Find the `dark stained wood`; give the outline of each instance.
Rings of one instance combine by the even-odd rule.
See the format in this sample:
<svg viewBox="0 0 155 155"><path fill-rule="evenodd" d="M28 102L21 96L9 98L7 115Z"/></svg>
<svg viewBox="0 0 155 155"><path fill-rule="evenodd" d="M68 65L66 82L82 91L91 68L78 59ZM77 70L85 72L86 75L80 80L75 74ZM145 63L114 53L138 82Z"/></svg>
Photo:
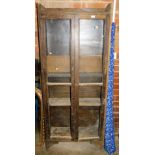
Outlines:
<svg viewBox="0 0 155 155"><path fill-rule="evenodd" d="M62 56L53 56L49 55L51 56L47 56L47 69L48 73L54 73L52 72L56 73L63 72L69 73L70 71L70 57L66 55L64 56L60 55ZM102 71L102 56L100 55L89 55L85 56L80 56L80 72L84 73L85 72L89 72L96 73L94 72L101 73Z"/></svg>
<svg viewBox="0 0 155 155"><path fill-rule="evenodd" d="M69 106L62 106L64 107L60 106L50 106L50 110L51 116L50 114L51 122L51 127L68 127L70 128L71 110L71 107Z"/></svg>
<svg viewBox="0 0 155 155"><path fill-rule="evenodd" d="M97 107L91 106L80 106L79 109L79 129L78 127L79 135L78 140L81 141L91 140L95 139L99 139L98 135L98 131L99 115L99 107L95 106Z"/></svg>
<svg viewBox="0 0 155 155"><path fill-rule="evenodd" d="M104 14L98 14L98 12L91 12L93 13L85 14L81 13L80 15L80 19L102 19L106 18L106 15ZM107 14L108 14L108 13L107 12Z"/></svg>
<svg viewBox="0 0 155 155"><path fill-rule="evenodd" d="M101 106L101 103L100 98L79 98L79 106Z"/></svg>
<svg viewBox="0 0 155 155"><path fill-rule="evenodd" d="M79 83L79 86L103 86L103 83Z"/></svg>
<svg viewBox="0 0 155 155"><path fill-rule="evenodd" d="M44 9L42 6L38 6L38 15L39 23L38 21L39 29L39 46L40 50L41 66L41 83L43 99L44 108L45 118L45 141L47 149L49 147L50 135L50 125L49 110L48 103L47 105L48 99L48 89L46 85L47 79L47 71L46 50L46 34L45 25L45 21L44 19L40 19L41 14L41 10Z"/></svg>
<svg viewBox="0 0 155 155"><path fill-rule="evenodd" d="M91 140L98 139L99 139L98 132L98 127L94 126L90 126L88 127L79 127L79 141Z"/></svg>
<svg viewBox="0 0 155 155"><path fill-rule="evenodd" d="M73 134L73 138L76 142L78 139L78 111L79 95L79 25L77 16L75 16L74 19L74 89L73 94L74 92L73 98L74 96L73 100L74 100L72 108L72 115L74 120L73 121L74 126L73 127L74 131Z"/></svg>
<svg viewBox="0 0 155 155"><path fill-rule="evenodd" d="M71 96L71 90L70 86L67 86L63 85L65 86L60 85L62 86L58 85L60 86L57 85L53 86L55 85L51 86L48 87L49 91L49 97L52 98L70 98Z"/></svg>
<svg viewBox="0 0 155 155"><path fill-rule="evenodd" d="M79 89L79 97L82 98L100 98L100 94L101 88L100 86L80 86Z"/></svg>
<svg viewBox="0 0 155 155"><path fill-rule="evenodd" d="M48 73L55 72L53 73L61 72L65 72L70 73L70 57L69 55L53 56L49 55L51 56L47 56L47 69Z"/></svg>
<svg viewBox="0 0 155 155"><path fill-rule="evenodd" d="M72 14L73 15L77 15L77 14L81 16L81 18L84 16L84 18L87 18L83 15L86 15L88 17L90 17L92 15L96 15L97 18L102 18L110 13L109 10L101 9L75 9L76 8L72 9L70 8L66 9L68 8L62 9L64 8L59 9L53 8L52 9L48 8L46 10L42 10L42 13L41 18L47 18L45 19L55 18L57 19L62 18L66 18L66 20L68 16Z"/></svg>
<svg viewBox="0 0 155 155"><path fill-rule="evenodd" d="M48 102L49 104L49 106L71 106L70 98L49 98Z"/></svg>
<svg viewBox="0 0 155 155"><path fill-rule="evenodd" d="M88 141L95 140L99 140L99 136L92 136L92 138L90 134L89 133L88 137L84 137L80 136L79 141ZM87 133L88 132L84 132L83 134Z"/></svg>
<svg viewBox="0 0 155 155"><path fill-rule="evenodd" d="M92 73L97 72L101 73L102 71L102 56L100 55L92 56L88 55L90 56L80 56L80 69L79 67L80 72L94 72Z"/></svg>
<svg viewBox="0 0 155 155"><path fill-rule="evenodd" d="M82 62L84 63L79 66L82 68L84 68L85 65L86 69L85 72L90 72L90 70L94 72L99 72L99 73L103 71L103 56L102 51L99 51L98 55L96 56L95 54L95 57L97 57L100 59L95 59L96 61L96 63L92 63L95 61L90 60L91 59L93 58L94 60L94 56L92 56L90 57L89 58L89 62L87 61L81 61L82 64ZM104 115L103 102L101 98L101 105L98 112L99 120L98 118L97 131L97 137L101 139L102 133L100 132L103 132L103 113ZM83 83L85 84L81 83L78 85L83 86L90 86L88 85L93 86L94 85L98 86L103 86L104 84L104 82L100 83ZM105 15L101 14L103 15L96 16L94 13L94 19L99 19L104 20L104 25L106 24L104 18L105 20ZM81 18L84 19L92 19L92 16L88 15L82 15ZM99 94L100 98L103 94L102 87L100 89L100 96ZM99 31L102 31L100 35L103 35L103 31L101 30ZM80 56L80 60L82 59ZM102 38L101 36L100 40ZM104 50L103 53L105 52ZM97 71L95 70L98 69ZM103 82L103 77L102 80ZM102 39L101 41L103 41ZM105 39L105 36L104 37ZM86 50L86 47L85 48Z"/></svg>
<svg viewBox="0 0 155 155"><path fill-rule="evenodd" d="M39 139L39 143L38 141L37 146L42 147L44 144L44 113L43 108L42 95L41 90L37 88L35 88L35 94L38 98L39 100L40 114L40 119L39 132L40 130Z"/></svg>
<svg viewBox="0 0 155 155"><path fill-rule="evenodd" d="M71 130L71 134L73 141L76 137L75 136L75 117L76 119L75 112L75 104L76 106L75 99L75 63L74 65L75 59L75 50L74 45L75 47L75 43L74 36L75 38L74 24L75 26L74 16L71 21L71 55L70 60L71 64L70 69L71 73L70 71L71 77L71 119L70 119L71 121L70 126Z"/></svg>
<svg viewBox="0 0 155 155"><path fill-rule="evenodd" d="M101 83L102 81L102 73L94 72L96 73L90 72L86 72L88 73L80 73L80 83Z"/></svg>
<svg viewBox="0 0 155 155"><path fill-rule="evenodd" d="M54 86L50 86L48 87L49 91L49 97L52 98L69 98L73 95L70 94L71 92L70 86L64 86L66 85L62 86L58 85L52 85ZM100 98L100 96L101 86L97 86L93 85L95 86L80 86L79 89L79 97L82 98Z"/></svg>
<svg viewBox="0 0 155 155"><path fill-rule="evenodd" d="M78 113L79 111L79 127L89 127L94 126L98 128L99 120L99 106L79 106Z"/></svg>
<svg viewBox="0 0 155 155"><path fill-rule="evenodd" d="M60 82L62 83L54 82L56 83L52 82L47 82L47 85L50 86L71 86L71 83L64 83Z"/></svg>
<svg viewBox="0 0 155 155"><path fill-rule="evenodd" d="M70 139L71 141L72 138L71 137L70 128L68 127L51 127L51 134L50 138L53 139L62 140L65 139L63 140Z"/></svg>
<svg viewBox="0 0 155 155"><path fill-rule="evenodd" d="M38 14L39 22L39 39L40 45L41 67L42 86L44 107L46 121L45 119L45 144L48 149L50 142L67 141L76 141L99 140L103 141L103 123L105 115L104 110L104 104L106 104L106 85L108 77L107 76L107 71L109 47L110 23L111 6L108 6L108 9L48 9L41 7ZM80 54L80 30L79 19L97 19L104 20L104 40L106 40L104 43L104 54L102 57L102 51L96 49L96 54L94 54L88 50L87 50L85 54ZM63 48L59 47L54 49L60 49L58 53L55 50L53 54L49 52L47 57L46 36L45 23L46 19L64 19L70 20L70 42L69 49L65 50L63 56ZM49 48L53 50L53 45ZM60 38L59 43L62 42Z"/></svg>
<svg viewBox="0 0 155 155"><path fill-rule="evenodd" d="M52 72L54 73L49 73L48 76L48 82L57 83L71 83L71 77L70 73L62 72L58 73Z"/></svg>
<svg viewBox="0 0 155 155"><path fill-rule="evenodd" d="M80 73L80 83L100 83L102 82L102 78L103 74L102 73L94 72L96 73L92 72L88 72L86 73ZM51 72L53 73L49 73L48 76L48 82L59 83L67 83L71 81L71 78L70 73L62 72L56 73L58 72Z"/></svg>
<svg viewBox="0 0 155 155"><path fill-rule="evenodd" d="M103 139L103 129L104 113L104 109L105 95L104 97L105 93L105 81L106 83L105 79L106 75L105 71L106 61L105 63L108 50L108 45L107 47L108 43L108 40L106 40L110 38L109 37L108 33L109 33L107 30L110 23L109 24L109 20L105 19L104 35L104 47L103 51L104 49L102 60L103 63L101 64L103 65L102 70L103 75L102 73L103 88L102 86L101 89L101 106L99 112L100 119L99 126L99 135L100 139Z"/></svg>

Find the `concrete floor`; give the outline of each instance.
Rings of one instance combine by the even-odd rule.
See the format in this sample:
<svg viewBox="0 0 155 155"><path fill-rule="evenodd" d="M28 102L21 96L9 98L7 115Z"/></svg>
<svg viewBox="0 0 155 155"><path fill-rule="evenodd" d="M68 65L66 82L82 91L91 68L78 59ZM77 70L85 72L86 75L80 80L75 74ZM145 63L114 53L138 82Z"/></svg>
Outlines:
<svg viewBox="0 0 155 155"><path fill-rule="evenodd" d="M42 150L36 149L36 155L109 155L104 151L99 149L96 145L92 144L91 144L88 142L61 142L57 144L55 144L52 146L51 147L48 151L44 150ZM119 142L118 137L114 138L116 139L116 143L117 151L112 155L119 155Z"/></svg>

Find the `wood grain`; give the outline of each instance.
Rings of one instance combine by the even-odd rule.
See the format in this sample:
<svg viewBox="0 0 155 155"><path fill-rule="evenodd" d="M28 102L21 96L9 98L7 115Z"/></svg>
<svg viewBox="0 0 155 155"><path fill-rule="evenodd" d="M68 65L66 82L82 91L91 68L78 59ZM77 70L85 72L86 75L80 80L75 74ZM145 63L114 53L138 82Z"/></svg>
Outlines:
<svg viewBox="0 0 155 155"><path fill-rule="evenodd" d="M101 104L100 98L79 98L79 106L100 106Z"/></svg>
<svg viewBox="0 0 155 155"><path fill-rule="evenodd" d="M87 140L98 139L99 139L98 132L98 128L94 126L90 126L92 127L79 127L79 141Z"/></svg>
<svg viewBox="0 0 155 155"><path fill-rule="evenodd" d="M79 86L103 86L103 83L79 83Z"/></svg>
<svg viewBox="0 0 155 155"><path fill-rule="evenodd" d="M72 141L84 140L103 139L103 122L105 114L105 109L104 105L106 97L107 79L109 48L110 22L111 6L108 4L108 8L104 10L100 9L53 9L41 8L39 12L39 37L41 57L41 65L42 83L43 99L46 119L45 124L45 131L46 129L45 139L46 145L49 146L49 141L63 141L74 140ZM99 54L101 55L80 55L80 34L80 30L79 19L92 19L91 16L92 14L96 16L96 19L103 19L106 25L104 32L105 40L104 45L104 52L102 51L105 55ZM70 39L70 55L47 55L46 38L46 32L45 23L46 19L69 19L70 21L71 34ZM53 75L53 73L59 76L59 81L51 81L57 77L51 77L50 82L46 74ZM61 77L60 73L65 74L66 81ZM82 82L79 82L79 80L82 76ZM93 77L87 73L92 73ZM89 54L89 50L85 52ZM96 76L97 73L100 76ZM86 81L88 77L89 81ZM83 75L86 73L87 75Z"/></svg>
<svg viewBox="0 0 155 155"><path fill-rule="evenodd" d="M66 83L60 82L62 83L56 82L47 82L47 85L50 86L71 86L71 83L67 83L66 81Z"/></svg>
<svg viewBox="0 0 155 155"><path fill-rule="evenodd" d="M48 100L49 106L71 106L71 103L70 98L49 98Z"/></svg>
<svg viewBox="0 0 155 155"><path fill-rule="evenodd" d="M90 72L88 73L93 72L102 72L102 56L100 55L96 55L98 56L80 56L80 70L79 68L80 72Z"/></svg>
<svg viewBox="0 0 155 155"><path fill-rule="evenodd" d="M64 139L71 139L71 137L70 128L68 127L51 127L51 134L50 138L59 139L59 140Z"/></svg>
<svg viewBox="0 0 155 155"><path fill-rule="evenodd" d="M48 73L55 72L53 73L61 72L65 72L69 73L70 71L70 57L68 56L47 56L47 69ZM80 61L79 59L80 63L79 61L80 65L79 68L80 72L87 72L91 73L92 71L92 73L97 72L101 73L102 71L102 56L98 55L100 56L80 56ZM78 57L77 58L78 60Z"/></svg>
<svg viewBox="0 0 155 155"><path fill-rule="evenodd" d="M38 5L37 8L38 6L38 18L39 34L39 44L40 50L41 66L41 82L42 92L44 108L45 120L45 140L46 148L49 148L50 134L50 125L49 110L47 102L48 102L48 87L46 86L47 78L47 69L46 52L46 35L45 24L45 20L40 18L41 17L41 13L45 8L41 7L43 6Z"/></svg>
<svg viewBox="0 0 155 155"><path fill-rule="evenodd" d="M47 56L47 70L49 73L53 72L57 73L58 72L70 72L70 57L68 56Z"/></svg>

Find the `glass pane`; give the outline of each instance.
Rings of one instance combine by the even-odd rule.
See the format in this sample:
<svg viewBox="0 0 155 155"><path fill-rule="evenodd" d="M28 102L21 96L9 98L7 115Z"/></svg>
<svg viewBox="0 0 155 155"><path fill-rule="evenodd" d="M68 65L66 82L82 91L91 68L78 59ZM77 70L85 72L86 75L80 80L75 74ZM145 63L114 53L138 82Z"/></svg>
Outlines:
<svg viewBox="0 0 155 155"><path fill-rule="evenodd" d="M63 82L70 82L71 80L70 74L68 73L51 73L53 74L48 74L48 82L60 82L58 83Z"/></svg>
<svg viewBox="0 0 155 155"><path fill-rule="evenodd" d="M57 20L47 20L46 22L47 38L47 54L62 55L66 54L69 55L70 51L70 20L59 20L55 19Z"/></svg>
<svg viewBox="0 0 155 155"><path fill-rule="evenodd" d="M70 20L56 19L52 19L54 20L46 20L46 28L47 46L47 63L48 81L51 82L69 82L71 81L70 76L70 37L71 33L70 26Z"/></svg>
<svg viewBox="0 0 155 155"><path fill-rule="evenodd" d="M83 55L100 55L102 54L103 44L103 20L91 20L83 19L81 20L80 21L80 54Z"/></svg>
<svg viewBox="0 0 155 155"><path fill-rule="evenodd" d="M96 138L98 137L98 133L99 121L99 109L97 106L96 108L92 107L86 108L88 107L79 107L79 129L78 127L79 133L79 139L88 138L88 139L90 138L94 138L92 137Z"/></svg>
<svg viewBox="0 0 155 155"><path fill-rule="evenodd" d="M70 93L71 95L71 88L68 86L53 86L48 88L49 90L49 98L70 98L71 97Z"/></svg>
<svg viewBox="0 0 155 155"><path fill-rule="evenodd" d="M103 20L89 19L81 19L80 22L80 82L83 83L97 83L102 82L102 64L103 46L103 41L104 37L103 33L104 27L104 22Z"/></svg>
<svg viewBox="0 0 155 155"><path fill-rule="evenodd" d="M102 87L96 86L83 86L79 87L79 98L100 98L101 97L101 93Z"/></svg>
<svg viewBox="0 0 155 155"><path fill-rule="evenodd" d="M51 133L50 138L60 138L60 137L64 138L68 137L67 138L71 139L70 124L70 119L71 121L70 115L71 117L71 111L70 107L63 107L63 108L58 106L56 107L54 107L50 108L50 117L51 129Z"/></svg>

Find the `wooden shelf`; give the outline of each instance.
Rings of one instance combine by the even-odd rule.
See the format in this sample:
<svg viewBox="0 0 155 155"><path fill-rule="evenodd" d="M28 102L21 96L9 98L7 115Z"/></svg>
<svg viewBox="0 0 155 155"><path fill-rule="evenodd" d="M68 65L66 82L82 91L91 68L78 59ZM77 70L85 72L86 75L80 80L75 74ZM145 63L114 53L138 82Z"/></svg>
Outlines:
<svg viewBox="0 0 155 155"><path fill-rule="evenodd" d="M71 77L70 74L70 73L61 72L59 73L55 72L57 73L52 72L54 73L48 73L48 77L56 77L54 78L61 77L67 77L67 78Z"/></svg>
<svg viewBox="0 0 155 155"><path fill-rule="evenodd" d="M50 86L71 86L71 83L64 83L52 82L47 82L47 85Z"/></svg>
<svg viewBox="0 0 155 155"><path fill-rule="evenodd" d="M98 73L88 72L84 73L86 72L80 72L80 77L91 77L89 76L97 78L99 77L102 78L103 74L102 76L103 73L98 72L100 73L96 72Z"/></svg>
<svg viewBox="0 0 155 155"><path fill-rule="evenodd" d="M79 86L103 86L103 83L79 83Z"/></svg>
<svg viewBox="0 0 155 155"><path fill-rule="evenodd" d="M79 98L79 106L100 106L101 104L100 98Z"/></svg>
<svg viewBox="0 0 155 155"><path fill-rule="evenodd" d="M64 138L64 140L67 139L65 140L70 139L71 140L72 139L71 136L70 127L51 127L51 133L50 138L53 139L63 140Z"/></svg>
<svg viewBox="0 0 155 155"><path fill-rule="evenodd" d="M48 103L49 101L49 106L71 106L70 98L49 98Z"/></svg>
<svg viewBox="0 0 155 155"><path fill-rule="evenodd" d="M98 127L96 126L92 126L90 127L81 127L77 128L79 129L79 141L91 140L98 139L99 139L98 132Z"/></svg>

